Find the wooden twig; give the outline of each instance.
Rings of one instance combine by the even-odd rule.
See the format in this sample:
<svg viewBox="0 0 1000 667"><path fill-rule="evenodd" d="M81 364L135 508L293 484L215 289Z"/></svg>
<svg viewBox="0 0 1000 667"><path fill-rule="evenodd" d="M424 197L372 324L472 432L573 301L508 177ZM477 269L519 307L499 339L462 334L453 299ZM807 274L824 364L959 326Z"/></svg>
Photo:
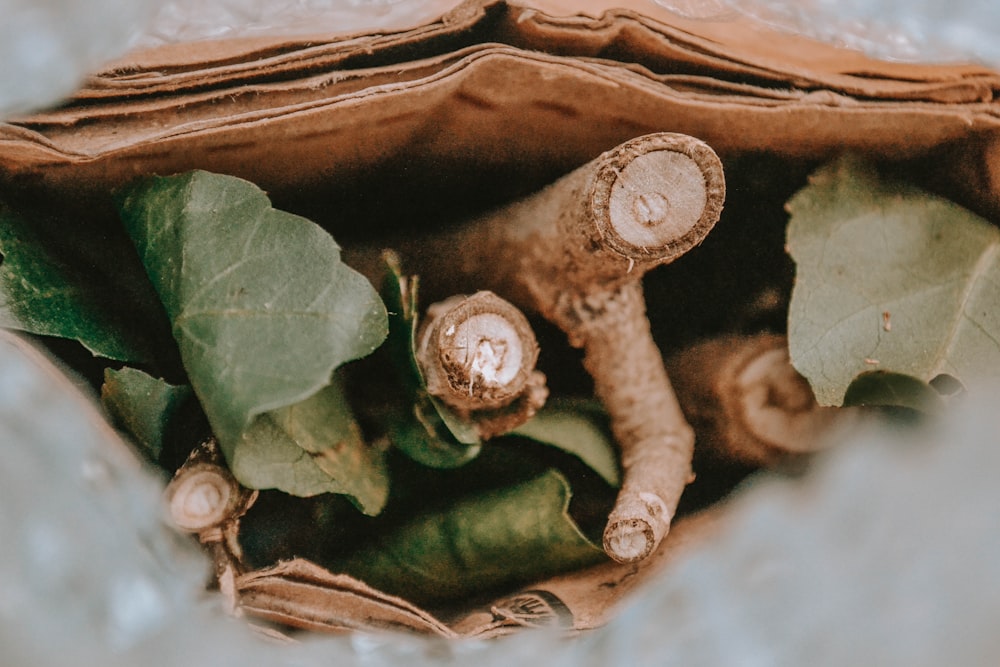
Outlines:
<svg viewBox="0 0 1000 667"><path fill-rule="evenodd" d="M720 458L755 466L775 466L817 451L827 443L830 431L856 416L850 409L826 408L819 406L808 383L792 366L789 358L786 337L773 334L760 334L753 336L726 336L702 342L668 357L667 366L685 414L698 433L699 445Z"/></svg>
<svg viewBox="0 0 1000 667"><path fill-rule="evenodd" d="M607 523L603 538L605 551L619 562L633 562L647 557L666 534L683 489L693 478L691 467L694 437L684 418L651 335L640 282L630 282L607 294L599 294L600 305L591 302L587 311L592 316L582 320L575 332L583 343L585 367L594 379L596 394L608 410L614 435L621 448L623 479L616 503Z"/></svg>
<svg viewBox="0 0 1000 667"><path fill-rule="evenodd" d="M509 431L524 423L542 407L547 396L544 375L535 369L539 349L533 330L521 311L507 301L485 290L470 296L456 296L429 306L419 334L416 357L430 394L442 400L456 414L479 423L482 437L487 438Z"/></svg>
<svg viewBox="0 0 1000 667"><path fill-rule="evenodd" d="M705 143L684 135L661 133L635 138L602 155L533 196L482 217L458 229L400 247L410 268L420 274L424 289L434 293L436 280L463 280L477 288L490 289L522 307L534 309L564 330L572 344L585 350L585 364L612 419L612 427L621 448L624 474L623 487L604 534L605 550L621 563L639 560L650 554L667 531L681 492L691 478L692 433L681 412L649 330L640 280L648 269L674 260L701 242L719 218L725 193L722 164Z"/></svg>
<svg viewBox="0 0 1000 667"><path fill-rule="evenodd" d="M199 540L212 556L216 581L232 612L238 613L234 579L243 572L241 549L238 540L239 520L257 499L258 491L243 488L225 467L218 446L213 439L197 446L166 488L165 497L171 520L178 529L198 535Z"/></svg>

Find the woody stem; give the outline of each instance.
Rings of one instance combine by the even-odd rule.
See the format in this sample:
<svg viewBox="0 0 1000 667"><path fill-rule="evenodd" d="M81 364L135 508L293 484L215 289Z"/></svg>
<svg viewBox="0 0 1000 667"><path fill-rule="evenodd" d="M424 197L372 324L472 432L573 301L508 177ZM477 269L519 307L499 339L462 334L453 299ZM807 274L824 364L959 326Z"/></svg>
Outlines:
<svg viewBox="0 0 1000 667"><path fill-rule="evenodd" d="M605 551L618 562L633 562L648 557L667 532L681 494L693 477L691 467L695 435L685 420L650 332L641 284L633 281L613 291L590 296L587 304L589 315L580 322L577 330L583 341L584 365L594 379L595 391L610 415L612 429L621 451L622 466L625 473L616 504L607 522L603 538Z"/></svg>
<svg viewBox="0 0 1000 667"><path fill-rule="evenodd" d="M659 133L635 138L607 152L530 197L487 214L453 231L421 238L418 244L399 247L431 293L435 293L435 281L456 280L471 282L479 289L490 289L522 307L533 309L563 329L572 345L585 348L586 366L609 413L622 454L624 484L605 533L605 547L611 557L628 562L648 556L666 532L682 489L690 478L692 435L676 401L646 319L640 280L647 270L672 261L700 243L718 220L725 194L722 163L707 144L686 135Z"/></svg>
<svg viewBox="0 0 1000 667"><path fill-rule="evenodd" d="M428 391L459 412L499 408L512 402L524 389L533 371L538 355L538 346L533 332L526 318L516 307L490 292L479 292L469 297L457 296L430 306L418 343L417 360L426 380Z"/></svg>

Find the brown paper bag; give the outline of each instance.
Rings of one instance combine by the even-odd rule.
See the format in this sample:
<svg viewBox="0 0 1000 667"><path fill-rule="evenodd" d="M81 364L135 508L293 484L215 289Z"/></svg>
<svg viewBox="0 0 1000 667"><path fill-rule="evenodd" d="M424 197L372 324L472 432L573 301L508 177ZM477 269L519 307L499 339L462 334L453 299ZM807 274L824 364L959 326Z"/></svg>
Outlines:
<svg viewBox="0 0 1000 667"><path fill-rule="evenodd" d="M439 20L404 31L364 35L281 37L184 44L131 54L96 74L63 106L0 124L0 187L26 197L100 211L109 209L109 191L138 175L200 168L241 176L268 190L278 206L300 211L339 230L326 206L337 201L340 214L355 201L360 217L371 213L349 193L375 193L399 227L421 224L413 209L459 213L529 192L629 138L655 131L681 132L706 140L726 161L762 151L789 160L819 161L845 150L920 164L950 196L986 214L1000 214L1000 74L979 66L888 63L769 29L744 17L711 11L715 3L694 4L687 17L639 0L569 2L561 0L477 0L455 6L442 0ZM403 601L300 560L237 576L234 595L247 613L312 629L401 628L443 636L495 636L519 627L548 626L580 631L602 625L630 591L655 574L687 540L703 538L724 508L679 523L659 551L642 565L606 565L540 582L481 609L468 610L444 622Z"/></svg>
<svg viewBox="0 0 1000 667"><path fill-rule="evenodd" d="M702 138L724 156L754 151L817 159L846 148L892 158L937 159L957 153L980 171L975 183L993 184L997 109L994 99L1000 76L979 66L929 66L876 62L857 54L769 30L737 16L717 21L684 19L649 2L620 3L627 8L606 10L604 2L483 2L465 3L445 13L437 22L398 33L335 38L257 39L177 45L130 55L94 77L62 108L7 122L0 130L0 179L35 191L82 194L102 193L138 174L173 172L198 167L244 176L281 199L305 189L374 187L396 173L470 186L500 173L524 172L519 188L539 185L633 136L654 131L676 131ZM416 189L406 182L386 186Z"/></svg>

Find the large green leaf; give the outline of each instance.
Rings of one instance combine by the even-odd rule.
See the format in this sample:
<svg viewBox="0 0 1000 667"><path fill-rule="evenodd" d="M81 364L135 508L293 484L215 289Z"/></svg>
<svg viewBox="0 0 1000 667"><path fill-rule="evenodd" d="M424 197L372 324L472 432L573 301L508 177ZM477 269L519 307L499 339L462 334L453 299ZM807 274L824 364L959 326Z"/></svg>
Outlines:
<svg viewBox="0 0 1000 667"><path fill-rule="evenodd" d="M158 458L163 448L165 432L171 419L175 416L180 408L193 395L188 385L173 385L137 369L127 367L120 370L106 369L101 395L103 405L119 426L129 433L154 459Z"/></svg>
<svg viewBox="0 0 1000 667"><path fill-rule="evenodd" d="M789 203L788 248L798 267L789 313L789 344L792 363L809 381L821 405L839 405L851 381L863 372L878 369L911 376L925 382L943 373L953 376L969 387L1000 377L1000 265L997 258L1000 234L994 226L957 205L912 186L881 178L874 168L855 159L845 158L823 167Z"/></svg>
<svg viewBox="0 0 1000 667"><path fill-rule="evenodd" d="M172 177L147 179L124 191L119 200L123 220L169 316L187 373L223 450L239 480L253 486L315 488L321 485L301 482L300 469L286 475L267 462L324 458L326 449L316 443L321 434L312 411L286 410L312 397L329 384L334 370L345 362L367 355L381 343L387 332L387 315L381 300L365 278L342 263L339 247L325 231L306 219L273 209L265 194L254 185L237 178L198 171ZM269 445L254 435L263 426L293 436L297 450L286 447L290 439L278 437ZM271 477L250 473L249 460L261 461ZM294 427L287 421L309 414L309 423ZM378 505L362 492L364 507ZM325 483L343 489L344 479Z"/></svg>
<svg viewBox="0 0 1000 667"><path fill-rule="evenodd" d="M172 349L159 349L156 333L166 325L157 300L130 248L120 246L128 239L112 238L97 229L77 230L72 221L56 219L50 216L0 206L0 251L4 256L0 268L0 326L32 333L77 340L96 356L123 361L151 363L156 356L171 357Z"/></svg>
<svg viewBox="0 0 1000 667"><path fill-rule="evenodd" d="M400 595L419 604L459 599L495 590L603 561L606 557L602 550L588 540L569 516L570 487L565 478L554 469L514 486L462 500L440 511L423 515L401 526L371 547L331 565L333 570L347 572L384 591Z"/></svg>
<svg viewBox="0 0 1000 667"><path fill-rule="evenodd" d="M375 515L383 508L388 497L388 474L382 452L371 447L365 442L350 410L340 383L336 381L304 401L258 416L243 434L230 463L233 473L243 484L252 488L277 488L296 496L311 496L323 493L345 494L366 514Z"/></svg>

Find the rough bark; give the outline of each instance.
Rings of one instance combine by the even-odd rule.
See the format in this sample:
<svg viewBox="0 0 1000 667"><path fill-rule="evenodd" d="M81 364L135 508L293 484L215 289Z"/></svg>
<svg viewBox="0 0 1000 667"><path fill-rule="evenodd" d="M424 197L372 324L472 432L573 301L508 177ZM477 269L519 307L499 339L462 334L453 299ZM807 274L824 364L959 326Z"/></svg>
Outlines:
<svg viewBox="0 0 1000 667"><path fill-rule="evenodd" d="M700 243L718 220L725 194L722 164L705 143L685 135L658 133L635 138L602 155L534 195L439 235L421 238L420 243L398 246L409 268L420 274L423 288L433 294L446 282L454 292L457 284L491 290L524 308L532 309L562 328L573 346L582 347L598 393L610 413L623 458L624 485L605 533L605 547L611 557L623 562L637 561L650 553L666 533L682 489L691 479L690 462L693 438L676 401L645 316L640 278L649 269L672 261ZM361 255L352 260L362 267L367 263Z"/></svg>

